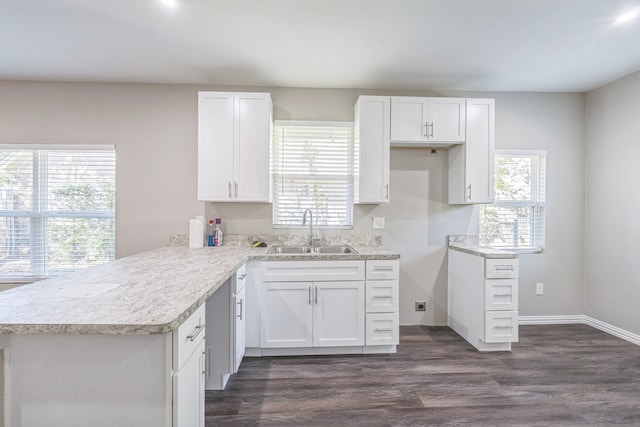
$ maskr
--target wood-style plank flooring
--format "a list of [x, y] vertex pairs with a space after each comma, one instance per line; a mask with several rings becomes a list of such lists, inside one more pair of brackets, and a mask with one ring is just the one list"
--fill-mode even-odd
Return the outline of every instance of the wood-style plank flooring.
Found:
[[491, 426], [580, 426], [587, 425], [610, 426], [640, 426], [640, 347], [584, 325], [520, 326], [520, 342], [513, 345], [512, 352], [479, 353], [449, 328], [417, 326], [401, 327], [401, 343], [395, 355], [245, 358], [240, 369], [223, 392], [206, 392], [206, 426], [258, 425], [263, 426]]

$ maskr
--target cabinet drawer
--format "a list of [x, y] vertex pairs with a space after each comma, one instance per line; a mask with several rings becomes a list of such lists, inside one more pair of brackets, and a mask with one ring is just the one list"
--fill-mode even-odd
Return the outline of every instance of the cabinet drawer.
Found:
[[174, 344], [174, 369], [180, 369], [200, 343], [205, 338], [205, 308], [206, 304], [201, 304], [194, 313], [191, 314], [177, 329], [173, 334]]
[[519, 263], [517, 258], [512, 259], [486, 259], [485, 264], [485, 278], [518, 278], [519, 270]]
[[397, 313], [399, 304], [398, 302], [399, 288], [399, 284], [398, 280], [368, 280], [366, 283], [366, 313]]
[[518, 342], [518, 311], [485, 311], [485, 343], [493, 343]]
[[485, 279], [485, 310], [518, 310], [518, 279]]
[[359, 260], [355, 261], [269, 261], [260, 263], [260, 275], [263, 281], [335, 281], [358, 280], [364, 280], [365, 274], [365, 261]]
[[375, 314], [366, 314], [366, 338], [365, 345], [367, 346], [378, 345], [399, 345], [399, 313], [377, 313]]
[[399, 260], [366, 260], [366, 280], [391, 280], [399, 278]]
[[246, 264], [242, 264], [238, 269], [235, 274], [236, 278], [235, 282], [235, 286], [234, 293], [238, 293], [240, 291], [245, 287], [247, 274], [246, 271]]

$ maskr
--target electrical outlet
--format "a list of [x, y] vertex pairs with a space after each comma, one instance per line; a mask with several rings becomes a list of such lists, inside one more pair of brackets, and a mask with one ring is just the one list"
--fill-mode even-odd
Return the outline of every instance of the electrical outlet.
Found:
[[415, 301], [415, 311], [426, 311], [426, 301]]
[[544, 284], [542, 283], [536, 283], [536, 295], [540, 296], [543, 295], [544, 291]]
[[384, 229], [385, 227], [385, 218], [383, 217], [374, 217], [373, 220], [373, 229]]

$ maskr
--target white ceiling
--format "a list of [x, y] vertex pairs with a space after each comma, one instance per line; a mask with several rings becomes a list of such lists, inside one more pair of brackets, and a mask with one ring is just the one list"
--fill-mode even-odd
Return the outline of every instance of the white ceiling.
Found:
[[178, 6], [169, 9], [156, 0], [0, 0], [0, 80], [14, 80], [188, 83], [292, 87], [585, 92], [640, 69], [640, 20], [624, 25], [612, 25], [620, 13], [640, 7], [640, 0], [177, 0]]

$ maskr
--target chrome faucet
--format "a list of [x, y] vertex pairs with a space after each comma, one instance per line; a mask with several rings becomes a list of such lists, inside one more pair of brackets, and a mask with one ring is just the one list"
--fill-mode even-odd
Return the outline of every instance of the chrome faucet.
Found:
[[306, 209], [304, 212], [303, 217], [303, 221], [302, 225], [306, 225], [306, 221], [307, 213], [309, 213], [310, 220], [309, 223], [309, 246], [314, 246], [313, 231], [313, 214], [311, 210], [312, 209]]

